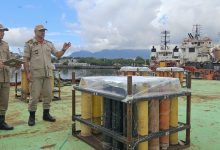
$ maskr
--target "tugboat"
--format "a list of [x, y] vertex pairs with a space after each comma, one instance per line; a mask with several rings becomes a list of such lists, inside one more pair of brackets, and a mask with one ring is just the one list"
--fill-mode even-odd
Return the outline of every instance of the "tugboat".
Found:
[[185, 68], [183, 69], [192, 73], [192, 78], [200, 79], [213, 80], [220, 80], [220, 46], [216, 47], [212, 42], [212, 40], [208, 37], [203, 37], [201, 34], [201, 25], [195, 24], [197, 25], [193, 25], [193, 28], [192, 33], [188, 33], [188, 37], [183, 40], [178, 49], [178, 46], [170, 45], [170, 32], [166, 30], [162, 32], [161, 33], [161, 45], [159, 46], [153, 46], [151, 50], [150, 62], [150, 66], [151, 70], [155, 72], [157, 67], [180, 67]]
[[180, 49], [181, 55], [180, 60], [181, 66], [183, 66], [185, 70], [190, 71], [192, 74], [194, 78], [212, 80], [214, 76], [214, 70], [213, 65], [211, 59], [212, 58], [209, 51], [213, 46], [212, 40], [208, 37], [202, 37], [201, 34], [201, 26], [197, 24], [195, 25], [193, 25], [193, 31], [192, 33], [188, 33], [188, 37], [184, 39], [181, 45], [180, 44]]
[[153, 46], [151, 50], [150, 62], [150, 66], [151, 70], [155, 71], [157, 67], [172, 67], [179, 66], [180, 62], [180, 52], [178, 47], [170, 44], [170, 31], [169, 31], [166, 30], [161, 32], [161, 45], [159, 46]]

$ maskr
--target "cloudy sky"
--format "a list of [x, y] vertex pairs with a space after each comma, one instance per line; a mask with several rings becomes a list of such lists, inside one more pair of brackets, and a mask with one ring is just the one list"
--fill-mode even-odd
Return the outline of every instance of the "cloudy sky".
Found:
[[19, 48], [21, 52], [23, 49], [24, 42], [33, 37], [33, 29], [36, 24], [42, 24], [49, 28], [45, 39], [52, 41], [59, 50], [62, 46], [63, 42], [71, 42], [73, 46], [68, 52], [70, 55], [73, 51], [84, 50], [96, 51], [104, 49], [147, 49], [160, 43], [160, 32], [165, 29], [171, 31], [171, 39], [172, 43], [180, 43], [192, 29], [192, 24], [200, 24], [201, 26], [202, 35], [210, 37], [215, 43], [219, 42], [220, 36], [220, 0], [214, 0], [207, 1], [203, 0], [183, 0], [100, 0], [28, 0], [6, 0], [1, 1], [0, 22], [10, 29], [10, 31], [6, 32], [4, 40], [9, 43], [12, 51], [17, 52]]

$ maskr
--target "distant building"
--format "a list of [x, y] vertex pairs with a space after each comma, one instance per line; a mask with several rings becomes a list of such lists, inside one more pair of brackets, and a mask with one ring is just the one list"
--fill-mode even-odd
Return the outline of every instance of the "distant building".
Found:
[[10, 53], [11, 58], [14, 58], [19, 59], [23, 57], [20, 55], [21, 54], [11, 52]]
[[185, 38], [180, 47], [181, 53], [181, 63], [194, 62], [206, 62], [211, 60], [211, 59], [209, 51], [213, 46], [212, 41], [209, 37], [202, 37], [200, 33], [200, 25], [194, 25], [194, 26], [193, 30], [194, 34], [192, 33], [188, 33], [188, 38]]
[[68, 59], [68, 65], [74, 65], [74, 64], [78, 63], [76, 59], [72, 58], [70, 59]]
[[56, 66], [61, 65], [76, 66], [90, 66], [90, 64], [86, 63], [81, 63], [77, 62], [77, 60], [73, 58], [66, 58], [59, 60], [59, 63], [54, 63]]

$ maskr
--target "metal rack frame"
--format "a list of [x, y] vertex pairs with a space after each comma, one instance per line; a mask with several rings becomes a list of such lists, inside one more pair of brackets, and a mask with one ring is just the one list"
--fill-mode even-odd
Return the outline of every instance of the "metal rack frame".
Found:
[[[91, 90], [82, 89], [75, 85], [75, 73], [72, 73], [72, 82], [74, 86], [72, 90], [72, 122], [73, 120], [72, 129], [72, 135], [80, 139], [88, 144], [94, 148], [98, 150], [100, 150], [104, 149], [102, 146], [101, 142], [97, 140], [95, 136], [84, 137], [80, 135], [80, 130], [76, 130], [76, 122], [79, 122], [85, 124], [94, 129], [95, 129], [116, 140], [127, 145], [127, 150], [133, 150], [140, 142], [149, 141], [149, 140], [174, 133], [185, 130], [186, 131], [184, 145], [179, 145], [171, 146], [170, 145], [168, 149], [184, 149], [189, 147], [190, 145], [190, 139], [191, 117], [191, 92], [185, 91], [187, 92], [182, 92], [178, 93], [168, 94], [164, 96], [160, 95], [148, 97], [147, 100], [158, 99], [156, 100], [161, 100], [165, 98], [171, 98], [176, 96], [181, 97], [179, 96], [186, 97], [186, 123], [179, 122], [179, 123], [178, 127], [174, 128], [170, 128], [166, 130], [157, 132], [156, 133], [152, 133], [145, 136], [133, 137], [132, 134], [132, 117], [133, 115], [132, 110], [133, 104], [137, 102], [137, 101], [141, 101], [146, 100], [146, 97], [139, 97], [135, 99], [133, 98], [132, 97], [132, 77], [130, 76], [127, 77], [127, 88], [128, 94], [131, 98], [131, 99], [126, 102], [127, 112], [126, 111], [127, 119], [127, 135], [123, 136], [114, 131], [111, 130], [104, 127], [103, 126], [92, 123], [90, 119], [82, 119], [81, 116], [76, 114], [76, 101], [75, 92], [77, 91], [81, 91], [90, 93], [96, 95], [98, 95], [118, 100], [122, 99], [123, 98], [118, 96], [114, 96], [110, 94], [98, 93]], [[191, 87], [191, 77], [190, 73], [188, 73], [187, 78], [187, 88], [190, 89]]]

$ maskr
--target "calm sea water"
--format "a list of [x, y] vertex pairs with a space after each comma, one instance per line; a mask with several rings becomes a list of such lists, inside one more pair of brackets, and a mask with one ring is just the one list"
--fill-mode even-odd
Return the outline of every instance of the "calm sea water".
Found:
[[[104, 76], [117, 75], [118, 70], [116, 69], [68, 69], [64, 68], [66, 69], [60, 69], [60, 75], [62, 79], [71, 79], [72, 77], [72, 72], [75, 72], [76, 76], [76, 78], [78, 78], [86, 76]], [[21, 71], [19, 70], [14, 70], [12, 71], [11, 72], [11, 82], [15, 82], [15, 72], [19, 73], [18, 74], [18, 82], [21, 81]], [[58, 77], [58, 71], [55, 71], [55, 76]]]

